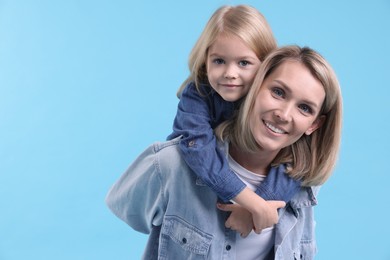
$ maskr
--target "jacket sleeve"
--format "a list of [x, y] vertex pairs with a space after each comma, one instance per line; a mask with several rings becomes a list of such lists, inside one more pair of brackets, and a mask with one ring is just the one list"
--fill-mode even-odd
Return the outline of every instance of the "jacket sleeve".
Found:
[[280, 200], [288, 202], [297, 194], [301, 187], [301, 180], [296, 180], [290, 177], [286, 172], [286, 168], [283, 164], [276, 167], [272, 167], [268, 173], [267, 176], [261, 184], [257, 188], [255, 192], [261, 197], [266, 200]]
[[110, 189], [106, 197], [106, 204], [115, 215], [137, 231], [148, 234], [151, 230], [153, 224], [156, 226], [161, 225], [164, 211], [164, 199], [161, 190], [162, 185], [162, 180], [155, 163], [156, 155], [152, 146], [150, 146], [135, 160], [114, 185]]
[[174, 133], [167, 138], [169, 139], [181, 135], [182, 138], [179, 146], [184, 160], [191, 170], [223, 200], [228, 201], [234, 197], [245, 188], [245, 184], [231, 170], [224, 152], [217, 148], [217, 142], [211, 125], [212, 123], [209, 104], [210, 100], [198, 93], [194, 85], [189, 84], [184, 90], [179, 101], [177, 114], [174, 123]]

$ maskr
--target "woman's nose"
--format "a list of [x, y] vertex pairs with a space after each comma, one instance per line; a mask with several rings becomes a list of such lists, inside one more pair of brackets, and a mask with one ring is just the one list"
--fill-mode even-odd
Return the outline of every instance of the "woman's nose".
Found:
[[287, 122], [291, 121], [292, 117], [292, 107], [291, 105], [287, 105], [275, 110], [275, 112], [274, 113], [278, 120], [280, 120], [282, 122]]

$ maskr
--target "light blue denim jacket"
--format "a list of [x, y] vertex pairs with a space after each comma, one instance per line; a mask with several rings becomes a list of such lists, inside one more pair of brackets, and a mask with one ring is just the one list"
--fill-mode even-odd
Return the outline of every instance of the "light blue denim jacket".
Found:
[[[180, 137], [170, 141], [154, 144], [147, 148], [130, 166], [110, 190], [106, 198], [106, 203], [113, 213], [137, 231], [150, 235], [142, 259], [237, 259], [235, 248], [236, 232], [224, 227], [228, 214], [216, 209], [217, 195], [197, 177], [188, 167], [181, 157], [179, 147]], [[302, 188], [284, 208], [279, 210], [279, 223], [274, 227], [275, 235], [274, 249], [269, 259], [313, 259], [316, 252], [316, 246], [314, 232], [315, 224], [313, 216], [313, 206], [317, 204], [315, 195], [319, 189], [315, 188]], [[220, 148], [224, 150], [227, 156], [228, 144], [219, 143]]]

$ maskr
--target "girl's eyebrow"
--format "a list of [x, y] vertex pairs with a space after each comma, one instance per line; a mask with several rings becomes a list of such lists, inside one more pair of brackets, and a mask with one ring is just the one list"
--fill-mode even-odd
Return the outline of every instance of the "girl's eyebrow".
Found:
[[[235, 59], [240, 60], [258, 60], [258, 58], [257, 57], [245, 56], [238, 56], [240, 57], [235, 57]], [[224, 55], [214, 52], [215, 53], [211, 53], [207, 56], [212, 57], [218, 57], [225, 58], [226, 55]]]
[[[292, 93], [292, 91], [290, 87], [284, 82], [281, 80], [276, 79], [273, 81], [275, 81], [281, 85], [282, 85], [286, 92], [291, 93]], [[309, 100], [305, 99], [303, 99], [303, 102], [309, 105], [314, 109], [318, 109], [318, 105], [315, 103]]]
[[[210, 52], [210, 50], [208, 50], [208, 55], [211, 56], [228, 56], [232, 55], [228, 52], [224, 51], [220, 52], [217, 48], [216, 50], [213, 50], [213, 52]], [[250, 58], [257, 58], [257, 56], [255, 54], [249, 53], [246, 51], [245, 51], [240, 55], [235, 56], [233, 57], [243, 59]]]
[[215, 53], [209, 53], [209, 56], [217, 56], [219, 57], [224, 56], [218, 53], [214, 52]]

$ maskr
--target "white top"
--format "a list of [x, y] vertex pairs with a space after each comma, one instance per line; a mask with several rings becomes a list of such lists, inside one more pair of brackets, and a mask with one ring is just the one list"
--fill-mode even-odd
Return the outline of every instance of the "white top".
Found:
[[[272, 248], [274, 243], [274, 226], [262, 230], [261, 234], [256, 234], [253, 230], [246, 238], [242, 238], [238, 232], [237, 234], [236, 241], [236, 245], [237, 259], [249, 260], [254, 259], [264, 259]], [[246, 169], [240, 165], [229, 155], [229, 163], [230, 167], [237, 175], [251, 190], [255, 191], [257, 186], [264, 180], [266, 176], [257, 174], [250, 171]]]

